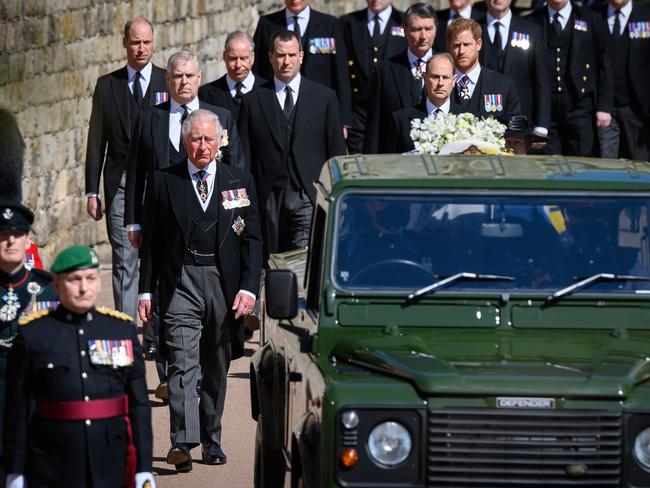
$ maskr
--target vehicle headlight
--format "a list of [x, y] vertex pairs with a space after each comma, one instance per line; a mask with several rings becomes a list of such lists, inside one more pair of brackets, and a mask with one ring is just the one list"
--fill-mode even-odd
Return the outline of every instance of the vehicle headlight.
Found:
[[634, 456], [637, 462], [646, 470], [650, 470], [650, 428], [646, 428], [637, 434], [635, 439], [633, 448]]
[[402, 425], [393, 421], [387, 421], [379, 424], [373, 428], [368, 437], [368, 446], [371, 457], [377, 462], [386, 466], [394, 466], [403, 462], [408, 456], [411, 450], [412, 444], [411, 436], [406, 428]]

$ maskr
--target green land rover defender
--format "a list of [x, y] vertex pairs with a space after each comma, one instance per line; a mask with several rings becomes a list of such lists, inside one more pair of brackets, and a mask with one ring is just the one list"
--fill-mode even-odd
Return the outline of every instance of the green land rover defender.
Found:
[[353, 488], [414, 487], [496, 488], [511, 487], [650, 487], [650, 164], [630, 161], [526, 156], [447, 156], [389, 155], [335, 158], [325, 164], [318, 183], [309, 249], [273, 255], [265, 279], [260, 348], [254, 353], [250, 370], [252, 414], [256, 421], [255, 487]]

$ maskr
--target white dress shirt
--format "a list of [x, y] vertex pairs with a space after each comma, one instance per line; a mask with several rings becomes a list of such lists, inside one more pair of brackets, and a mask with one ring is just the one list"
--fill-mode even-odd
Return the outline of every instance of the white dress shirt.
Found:
[[377, 14], [379, 18], [380, 32], [382, 34], [384, 33], [388, 22], [392, 13], [392, 6], [390, 3], [385, 9], [380, 12], [376, 14], [368, 8], [367, 11], [367, 22], [368, 32], [372, 38], [374, 27], [375, 19], [374, 19]]
[[301, 34], [302, 38], [305, 35], [309, 21], [310, 17], [310, 7], [308, 6], [299, 13], [295, 14], [291, 13], [288, 9], [285, 8], [285, 14], [286, 22], [288, 30], [295, 31], [295, 22], [293, 18], [295, 16], [297, 16]]
[[[152, 67], [152, 63], [150, 62], [140, 70], [140, 84], [143, 96], [145, 95], [149, 85], [151, 79]], [[135, 78], [137, 71], [127, 64], [128, 84], [129, 89], [132, 95], [134, 92], [134, 84]]]
[[[630, 0], [627, 4], [620, 9], [620, 16], [619, 20], [620, 26], [620, 30], [619, 34], [623, 34], [625, 28], [631, 14], [633, 6], [633, 2], [634, 1]], [[609, 32], [613, 34], [613, 30], [616, 16], [616, 9], [609, 4], [608, 3], [607, 14], [607, 20]]]
[[[241, 90], [242, 94], [246, 94], [252, 90], [255, 82], [255, 77], [252, 71], [249, 71], [247, 77], [241, 82], [242, 86]], [[228, 75], [226, 75], [226, 82], [232, 97], [235, 97], [236, 93], [236, 82]]]
[[[286, 84], [279, 80], [274, 76], [274, 84], [276, 96], [280, 105], [280, 108], [283, 109], [286, 96], [285, 88], [287, 84]], [[291, 88], [294, 107], [297, 103], [299, 92], [301, 77], [299, 72], [294, 79], [288, 84], [289, 87]]]
[[[181, 120], [184, 109], [180, 104], [173, 99], [170, 99], [171, 104], [170, 108], [169, 123], [169, 139], [173, 146], [178, 151], [180, 147], [181, 127]], [[199, 109], [199, 99], [196, 97], [185, 105], [189, 114], [195, 110]]]
[[471, 18], [472, 7], [471, 3], [465, 7], [458, 12], [457, 13], [454, 9], [450, 9], [450, 14], [448, 19], [447, 24], [448, 25], [458, 18], [462, 18], [469, 19]]
[[493, 18], [489, 12], [487, 14], [487, 25], [488, 35], [491, 43], [494, 43], [494, 38], [496, 34], [496, 28], [495, 23], [500, 21], [501, 27], [500, 25], [501, 43], [501, 49], [505, 50], [507, 45], [508, 39], [508, 35], [510, 27], [512, 16], [512, 12], [509, 10], [507, 14], [503, 18], [499, 19]]
[[563, 29], [563, 31], [567, 24], [572, 11], [572, 6], [570, 0], [561, 10], [557, 11], [551, 8], [552, 7], [547, 7], [548, 14], [549, 18], [549, 23], [552, 24], [555, 13], [559, 11], [559, 21]]
[[450, 110], [450, 99], [448, 98], [441, 106], [437, 106], [434, 104], [427, 98], [426, 103], [426, 108], [428, 117], [432, 117], [435, 118], [437, 114], [436, 115], [436, 110], [440, 109], [442, 113], [448, 114]]
[[214, 185], [216, 170], [216, 161], [212, 160], [203, 170], [207, 172], [207, 176], [206, 183], [208, 191], [208, 196], [205, 202], [201, 199], [196, 183], [198, 178], [195, 174], [200, 170], [188, 158], [187, 165], [188, 173], [192, 182], [195, 195], [204, 212], [207, 210], [212, 196]]

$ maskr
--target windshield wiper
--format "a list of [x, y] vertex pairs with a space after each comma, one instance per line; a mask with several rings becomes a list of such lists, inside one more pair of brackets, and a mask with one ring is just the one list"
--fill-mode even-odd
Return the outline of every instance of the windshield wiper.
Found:
[[650, 277], [639, 276], [635, 275], [617, 275], [609, 273], [598, 273], [562, 289], [548, 296], [543, 303], [543, 307], [551, 305], [555, 303], [560, 299], [571, 294], [576, 291], [586, 288], [592, 284], [601, 280], [608, 281], [650, 281]]
[[461, 272], [435, 282], [427, 286], [417, 290], [409, 294], [402, 306], [403, 307], [409, 306], [421, 297], [434, 292], [437, 290], [452, 284], [460, 280], [466, 279], [471, 280], [514, 280], [515, 278], [511, 276], [490, 275], [465, 272]]

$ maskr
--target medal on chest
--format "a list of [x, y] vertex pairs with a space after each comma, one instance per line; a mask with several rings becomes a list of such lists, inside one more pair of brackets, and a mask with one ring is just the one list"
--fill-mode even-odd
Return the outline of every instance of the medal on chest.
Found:
[[7, 292], [1, 297], [2, 303], [0, 310], [0, 322], [9, 322], [15, 320], [19, 311], [21, 306], [18, 296], [14, 290], [18, 286], [28, 279], [30, 272], [26, 272], [25, 276], [17, 282], [3, 285], [7, 288]]

